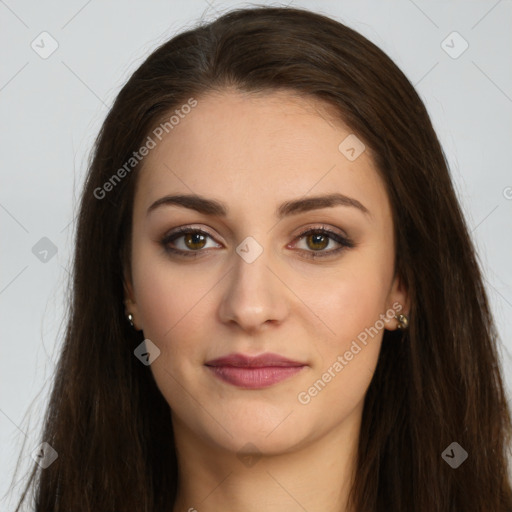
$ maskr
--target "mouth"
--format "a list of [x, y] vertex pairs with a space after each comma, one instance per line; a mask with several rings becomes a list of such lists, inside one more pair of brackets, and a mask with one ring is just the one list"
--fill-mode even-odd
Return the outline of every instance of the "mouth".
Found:
[[276, 354], [267, 353], [259, 356], [250, 356], [242, 354], [232, 354], [206, 362], [205, 365], [209, 370], [213, 372], [214, 376], [225, 382], [238, 387], [248, 389], [260, 389], [269, 387], [287, 379], [298, 373], [308, 366], [307, 363], [292, 360]]

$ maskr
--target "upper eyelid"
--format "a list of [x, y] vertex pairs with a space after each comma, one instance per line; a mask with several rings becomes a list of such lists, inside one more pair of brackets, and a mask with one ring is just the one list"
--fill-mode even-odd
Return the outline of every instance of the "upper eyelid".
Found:
[[[320, 223], [318, 224], [300, 229], [300, 232], [294, 235], [294, 239], [303, 236], [311, 231], [324, 231], [328, 233], [334, 234], [344, 238], [349, 238], [345, 231], [338, 228], [332, 228], [325, 225], [325, 224]], [[162, 238], [168, 238], [175, 235], [183, 234], [189, 232], [201, 232], [215, 239], [217, 237], [204, 228], [193, 225], [183, 225], [185, 226], [180, 226], [167, 231]]]
[[192, 226], [181, 226], [170, 230], [165, 233], [162, 238], [164, 240], [174, 237], [178, 238], [190, 232], [199, 232], [208, 236], [215, 240], [217, 239], [213, 234], [203, 228], [196, 227]]

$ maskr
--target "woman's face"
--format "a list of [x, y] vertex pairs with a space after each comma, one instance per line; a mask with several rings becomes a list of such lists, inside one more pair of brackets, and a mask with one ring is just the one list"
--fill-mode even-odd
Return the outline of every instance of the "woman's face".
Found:
[[[136, 326], [160, 351], [150, 366], [157, 384], [172, 410], [176, 440], [190, 439], [235, 452], [251, 442], [262, 454], [297, 450], [329, 433], [358, 429], [365, 394], [377, 363], [384, 328], [395, 329], [398, 323], [393, 317], [407, 299], [394, 273], [393, 223], [387, 194], [367, 149], [343, 124], [329, 121], [319, 103], [282, 92], [253, 95], [228, 91], [197, 98], [197, 105], [156, 144], [143, 161], [134, 198], [131, 281], [127, 278], [126, 293]], [[249, 356], [271, 353], [295, 361], [299, 366], [268, 367], [275, 362], [258, 363], [259, 369], [205, 363], [234, 353]]]

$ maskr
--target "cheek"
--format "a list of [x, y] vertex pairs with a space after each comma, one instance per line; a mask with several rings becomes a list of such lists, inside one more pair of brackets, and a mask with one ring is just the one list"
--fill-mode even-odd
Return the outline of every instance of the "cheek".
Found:
[[214, 288], [219, 276], [182, 265], [167, 261], [164, 256], [142, 251], [133, 261], [133, 276], [138, 313], [145, 337], [154, 342], [170, 362], [175, 366], [181, 361], [199, 357], [196, 343], [190, 340], [199, 339], [204, 340], [205, 336], [212, 332], [207, 330], [207, 322], [211, 322], [214, 316], [213, 305]]
[[373, 376], [378, 360], [383, 332], [379, 315], [383, 312], [380, 301], [361, 283], [343, 282], [331, 295], [323, 314], [323, 320], [335, 332], [318, 338], [315, 343], [316, 363], [309, 377], [297, 394], [297, 400], [313, 418], [325, 418], [325, 411], [330, 411], [328, 423], [336, 424], [344, 420], [362, 401]]
[[[326, 327], [322, 327], [322, 334], [316, 336], [315, 349], [318, 363], [311, 375], [308, 385], [300, 390], [304, 393], [298, 397], [300, 403], [304, 405], [311, 403], [310, 413], [318, 407], [319, 414], [324, 409], [336, 411], [342, 416], [362, 400], [373, 375], [378, 360], [384, 327], [382, 316], [388, 314], [386, 300], [392, 273], [392, 265], [384, 266], [375, 253], [359, 253], [345, 259], [344, 264], [336, 273], [328, 278], [307, 279], [308, 282], [316, 282], [317, 286], [309, 291], [308, 304]], [[309, 330], [309, 340], [315, 340], [311, 327], [304, 327]]]
[[362, 252], [349, 254], [336, 269], [328, 272], [323, 269], [315, 269], [306, 274], [301, 281], [297, 294], [305, 298], [305, 303], [315, 314], [323, 324], [322, 332], [326, 347], [335, 346], [340, 349], [367, 328], [372, 327], [382, 314], [386, 312], [386, 303], [392, 276], [392, 265], [391, 261], [383, 263], [379, 256], [370, 252]]
[[162, 249], [155, 247], [146, 241], [138, 241], [136, 236], [133, 245], [138, 248], [133, 255], [132, 272], [137, 310], [141, 325], [147, 338], [163, 339], [170, 329], [184, 317], [191, 306], [191, 302], [195, 295], [197, 283], [193, 283], [194, 273], [187, 274], [192, 282], [184, 281], [183, 273], [178, 266], [168, 259]]
[[163, 265], [144, 265], [139, 272], [134, 271], [134, 278], [137, 307], [141, 324], [146, 338], [162, 340], [168, 331], [185, 315], [188, 289], [178, 286], [173, 274], [165, 269]]

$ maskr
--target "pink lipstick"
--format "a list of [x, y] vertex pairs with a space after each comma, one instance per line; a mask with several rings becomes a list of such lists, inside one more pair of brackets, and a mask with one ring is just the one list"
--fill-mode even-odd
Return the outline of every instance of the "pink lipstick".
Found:
[[214, 374], [218, 378], [235, 386], [248, 389], [259, 389], [271, 386], [288, 378], [296, 374], [308, 365], [302, 362], [292, 360], [276, 354], [266, 353], [259, 356], [249, 356], [242, 354], [232, 354], [206, 362], [205, 364]]

